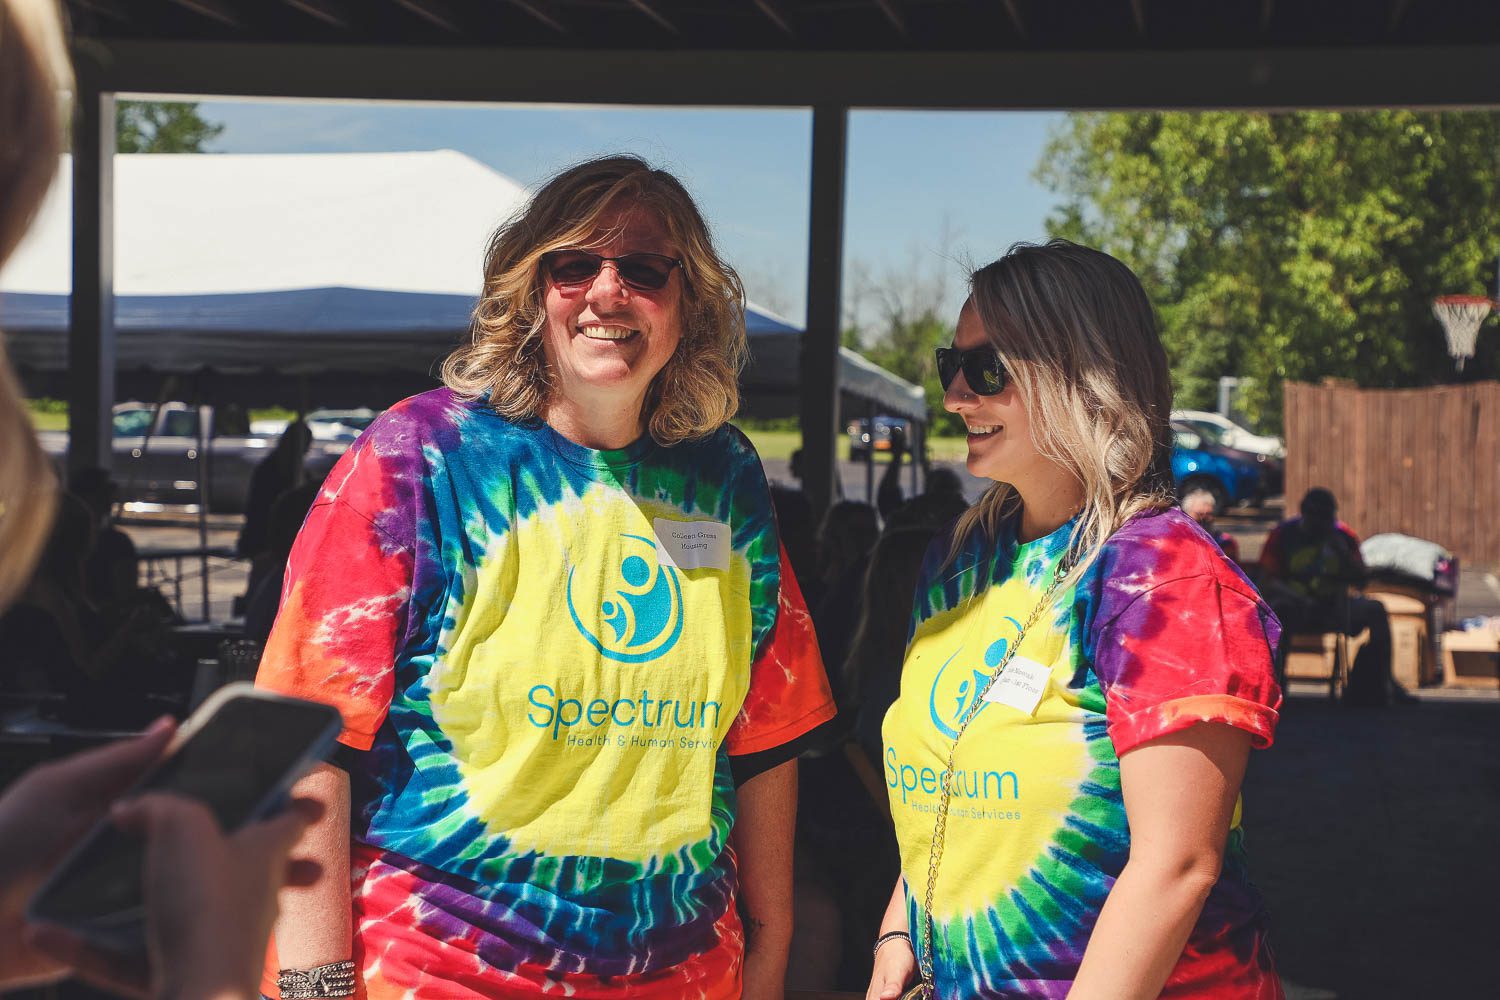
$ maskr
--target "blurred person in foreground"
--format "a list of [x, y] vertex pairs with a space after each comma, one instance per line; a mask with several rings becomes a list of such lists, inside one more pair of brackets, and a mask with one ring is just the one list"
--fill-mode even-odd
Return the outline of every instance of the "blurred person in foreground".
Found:
[[[273, 819], [225, 836], [204, 806], [161, 794], [119, 804], [115, 821], [147, 839], [146, 902], [150, 954], [146, 963], [129, 963], [92, 950], [58, 927], [25, 927], [24, 911], [30, 897], [54, 865], [166, 749], [175, 727], [163, 719], [142, 736], [31, 769], [0, 794], [0, 991], [46, 983], [75, 973], [120, 992], [160, 998], [212, 997], [221, 1000], [250, 1000], [257, 996], [255, 971], [274, 915], [275, 892], [286, 876], [305, 883], [314, 872], [306, 865], [288, 866], [288, 851], [319, 807], [303, 803]], [[0, 0], [0, 265], [20, 241], [56, 170], [61, 141], [60, 94], [72, 87], [59, 15], [53, 0]], [[0, 611], [22, 590], [48, 540], [56, 487], [50, 467], [35, 437], [10, 365], [0, 350]]]
[[1183, 496], [1179, 504], [1184, 513], [1202, 527], [1219, 546], [1230, 560], [1239, 563], [1239, 548], [1238, 541], [1226, 532], [1216, 530], [1215, 523], [1217, 500], [1211, 491], [1203, 489], [1195, 489]]
[[877, 939], [869, 998], [1027, 996], [1109, 1000], [1219, 996], [1279, 998], [1263, 903], [1247, 879], [1238, 796], [1251, 746], [1269, 746], [1281, 703], [1271, 660], [1279, 626], [1248, 580], [1169, 497], [1171, 381], [1151, 305], [1136, 276], [1108, 254], [1056, 239], [1045, 245], [1021, 244], [973, 274], [952, 345], [936, 353], [945, 406], [967, 424], [968, 470], [995, 482], [975, 506], [933, 542], [920, 573], [899, 696], [885, 717], [882, 765], [905, 875], [896, 883]]
[[381, 415], [330, 473], [294, 547], [258, 684], [335, 703], [345, 718], [343, 767], [325, 766], [300, 787], [331, 806], [307, 843], [328, 874], [316, 888], [286, 893], [264, 990], [291, 990], [327, 969], [351, 969], [365, 998], [539, 996], [780, 999], [790, 940], [797, 753], [835, 713], [807, 611], [781, 544], [763, 467], [748, 440], [727, 422], [738, 406], [736, 380], [746, 351], [740, 280], [718, 255], [698, 208], [677, 179], [631, 156], [588, 161], [556, 175], [491, 239], [470, 341], [444, 363], [445, 387], [400, 402]]
[[1282, 521], [1269, 534], [1260, 554], [1260, 588], [1288, 632], [1341, 632], [1352, 637], [1368, 629], [1369, 637], [1354, 659], [1343, 699], [1351, 706], [1385, 706], [1393, 696], [1404, 701], [1409, 696], [1392, 678], [1392, 640], [1388, 612], [1381, 602], [1355, 594], [1352, 589], [1364, 583], [1368, 575], [1361, 553], [1359, 536], [1337, 516], [1337, 499], [1329, 489], [1314, 486], [1301, 498], [1299, 515]]

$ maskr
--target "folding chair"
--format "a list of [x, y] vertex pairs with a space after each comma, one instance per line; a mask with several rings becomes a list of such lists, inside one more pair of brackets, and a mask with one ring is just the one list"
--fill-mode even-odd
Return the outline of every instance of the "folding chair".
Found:
[[1329, 673], [1328, 698], [1335, 701], [1347, 684], [1351, 667], [1349, 626], [1350, 622], [1350, 606], [1347, 594], [1333, 615], [1331, 626], [1326, 621], [1323, 627], [1308, 627], [1284, 630], [1278, 647], [1275, 667], [1278, 682], [1284, 689], [1287, 682], [1287, 661], [1291, 653], [1306, 653], [1319, 654], [1326, 659], [1330, 653], [1328, 640], [1332, 639], [1332, 661]]

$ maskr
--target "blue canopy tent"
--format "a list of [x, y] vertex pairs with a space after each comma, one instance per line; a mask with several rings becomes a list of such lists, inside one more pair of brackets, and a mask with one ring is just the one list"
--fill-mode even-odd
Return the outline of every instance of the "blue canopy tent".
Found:
[[[128, 295], [115, 298], [118, 377], [124, 394], [155, 396], [162, 375], [191, 375], [213, 378], [213, 396], [243, 402], [283, 402], [289, 405], [387, 405], [399, 396], [431, 387], [438, 363], [465, 336], [474, 299], [464, 295], [330, 287], [277, 291], [181, 295]], [[31, 393], [42, 395], [67, 375], [68, 297], [54, 294], [0, 292], [0, 328], [6, 331], [11, 359], [22, 370]], [[752, 359], [742, 378], [745, 415], [767, 417], [795, 415], [799, 410], [798, 377], [802, 332], [784, 320], [751, 305], [746, 314]], [[848, 420], [875, 411], [926, 423], [923, 392], [846, 348], [840, 354], [841, 409]]]

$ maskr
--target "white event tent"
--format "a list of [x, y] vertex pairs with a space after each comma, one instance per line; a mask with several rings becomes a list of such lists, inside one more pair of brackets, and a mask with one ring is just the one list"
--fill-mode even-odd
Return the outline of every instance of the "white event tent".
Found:
[[[470, 310], [480, 287], [484, 248], [495, 227], [526, 203], [525, 188], [462, 153], [438, 152], [308, 154], [118, 155], [115, 159], [115, 268], [116, 362], [119, 372], [374, 376], [401, 373], [423, 379], [467, 331]], [[71, 257], [71, 192], [68, 184], [55, 184], [32, 231], [0, 275], [0, 329], [6, 330], [11, 358], [23, 372], [65, 372]], [[748, 409], [763, 416], [796, 413], [800, 329], [754, 305], [747, 314], [753, 361], [743, 380]], [[840, 359], [845, 412], [857, 416], [873, 409], [925, 420], [922, 391], [846, 349]]]

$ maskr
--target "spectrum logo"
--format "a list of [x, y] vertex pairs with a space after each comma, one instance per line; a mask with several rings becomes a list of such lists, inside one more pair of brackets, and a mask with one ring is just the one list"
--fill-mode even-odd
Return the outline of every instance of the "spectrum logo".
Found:
[[[606, 658], [625, 663], [646, 663], [663, 655], [675, 645], [683, 630], [684, 613], [680, 581], [675, 568], [658, 563], [655, 539], [626, 534], [621, 536], [627, 553], [616, 571], [601, 573], [603, 598], [579, 597], [575, 590], [576, 565], [569, 569], [566, 598], [572, 620], [579, 633]], [[592, 574], [585, 573], [576, 589], [587, 592]]]
[[[929, 714], [932, 722], [939, 732], [951, 739], [958, 738], [958, 727], [974, 702], [982, 696], [985, 684], [1004, 657], [1012, 638], [1002, 636], [988, 645], [984, 657], [984, 671], [969, 667], [957, 666], [945, 682], [945, 675], [963, 649], [955, 650], [940, 667], [931, 687], [929, 698]], [[1007, 616], [1001, 619], [1012, 628], [1017, 636], [1021, 633], [1021, 623], [1014, 618]], [[980, 705], [976, 713], [976, 717], [989, 707], [988, 703]]]

